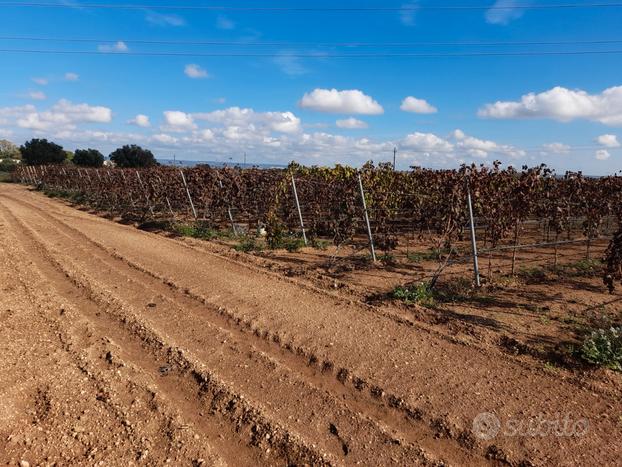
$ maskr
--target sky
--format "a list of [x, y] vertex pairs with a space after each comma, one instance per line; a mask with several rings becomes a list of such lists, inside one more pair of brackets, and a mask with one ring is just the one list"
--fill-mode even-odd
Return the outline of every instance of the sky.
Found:
[[[140, 144], [162, 159], [242, 162], [245, 153], [249, 163], [287, 163], [293, 160], [310, 166], [391, 161], [397, 148], [397, 167], [458, 168], [462, 163], [491, 164], [495, 159], [512, 166], [547, 164], [560, 173], [570, 170], [597, 176], [622, 170], [622, 7], [541, 8], [557, 4], [587, 5], [591, 1], [481, 0], [358, 1], [346, 0], [253, 1], [181, 0], [65, 1], [49, 0], [42, 2], [0, 2], [0, 63], [0, 136], [19, 144], [31, 138], [47, 138], [70, 150], [92, 147], [106, 155], [123, 144]], [[282, 9], [256, 10], [245, 7], [286, 7]], [[351, 10], [378, 7], [386, 10]]]

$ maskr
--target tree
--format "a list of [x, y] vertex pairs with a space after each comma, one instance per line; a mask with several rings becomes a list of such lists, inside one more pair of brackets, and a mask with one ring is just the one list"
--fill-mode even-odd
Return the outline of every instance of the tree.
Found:
[[17, 145], [16, 145], [10, 141], [2, 139], [4, 140], [0, 140], [0, 159], [20, 159], [21, 155], [20, 151]]
[[61, 163], [66, 159], [66, 154], [62, 147], [52, 142], [47, 141], [47, 139], [32, 139], [20, 147], [20, 151], [24, 162], [28, 165], [56, 164]]
[[94, 149], [88, 148], [90, 149], [80, 149], [76, 150], [73, 156], [73, 163], [80, 166], [89, 167], [99, 167], [103, 166], [104, 158], [100, 151]]
[[149, 167], [158, 165], [153, 154], [148, 150], [136, 145], [126, 145], [110, 153], [110, 160], [114, 162], [118, 167], [125, 168], [136, 168]]

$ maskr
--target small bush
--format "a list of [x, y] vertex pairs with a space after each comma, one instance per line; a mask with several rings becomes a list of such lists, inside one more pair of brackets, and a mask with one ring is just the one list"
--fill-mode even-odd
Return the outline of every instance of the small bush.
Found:
[[238, 244], [234, 248], [236, 251], [248, 253], [254, 251], [262, 251], [263, 249], [262, 245], [258, 243], [256, 238], [251, 236], [247, 236]]
[[320, 239], [316, 238], [312, 238], [310, 242], [310, 246], [317, 249], [324, 251], [328, 248], [331, 243], [330, 241]]
[[600, 329], [592, 332], [590, 336], [586, 339], [580, 349], [580, 356], [588, 362], [597, 365], [604, 366], [617, 371], [622, 371], [622, 327], [606, 329]]
[[434, 304], [434, 293], [429, 284], [423, 283], [406, 286], [399, 286], [393, 290], [393, 298], [400, 300], [408, 304], [417, 303], [426, 306], [430, 306]]
[[304, 242], [302, 239], [298, 238], [293, 238], [289, 237], [291, 238], [287, 238], [282, 242], [284, 243], [283, 247], [289, 252], [292, 253], [297, 252], [304, 246]]
[[174, 225], [173, 230], [179, 234], [183, 236], [206, 240], [211, 240], [215, 238], [219, 237], [219, 232], [215, 230], [204, 223], [199, 222], [192, 224], [178, 224]]

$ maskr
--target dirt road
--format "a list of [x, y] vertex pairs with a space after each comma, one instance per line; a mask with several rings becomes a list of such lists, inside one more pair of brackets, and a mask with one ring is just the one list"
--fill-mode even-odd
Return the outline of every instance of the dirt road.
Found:
[[[321, 464], [408, 465], [443, 463], [453, 465], [546, 465], [616, 464], [622, 451], [622, 412], [619, 388], [597, 386], [564, 372], [554, 372], [485, 350], [456, 343], [411, 324], [394, 319], [373, 308], [217, 254], [207, 243], [203, 246], [144, 232], [88, 214], [19, 186], [0, 184], [0, 285], [0, 459], [10, 463], [103, 465], [154, 464], [193, 465]], [[541, 432], [561, 419], [567, 422], [562, 433]], [[530, 432], [525, 428], [531, 423], [541, 427]]]

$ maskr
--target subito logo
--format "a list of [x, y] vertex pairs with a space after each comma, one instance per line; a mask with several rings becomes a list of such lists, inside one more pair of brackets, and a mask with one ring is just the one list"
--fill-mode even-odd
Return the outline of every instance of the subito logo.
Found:
[[478, 439], [485, 440], [491, 440], [497, 436], [501, 428], [501, 423], [498, 417], [492, 413], [484, 412], [476, 416], [473, 421], [473, 433]]

